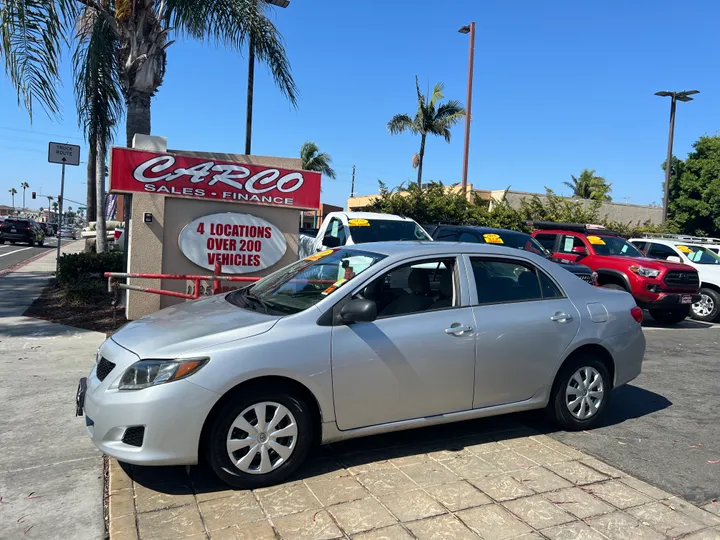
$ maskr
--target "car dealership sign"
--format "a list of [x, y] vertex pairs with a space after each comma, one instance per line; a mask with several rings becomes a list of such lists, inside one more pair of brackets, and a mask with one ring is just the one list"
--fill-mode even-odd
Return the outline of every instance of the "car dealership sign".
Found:
[[190, 261], [206, 269], [212, 270], [216, 262], [222, 264], [222, 272], [228, 274], [238, 274], [254, 272], [270, 267], [281, 259], [286, 250], [286, 241], [282, 232], [272, 224], [252, 215], [228, 212], [214, 214], [195, 219], [183, 228], [179, 236], [179, 248]]
[[321, 177], [320, 173], [310, 171], [282, 169], [236, 162], [221, 161], [176, 154], [162, 154], [125, 148], [116, 147], [111, 149], [110, 176], [110, 191], [117, 193], [131, 193], [136, 192], [187, 197], [283, 207], [306, 209], [319, 209]]

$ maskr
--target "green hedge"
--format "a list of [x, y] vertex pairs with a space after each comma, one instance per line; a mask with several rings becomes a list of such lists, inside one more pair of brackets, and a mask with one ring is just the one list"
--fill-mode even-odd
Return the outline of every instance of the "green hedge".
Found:
[[106, 280], [103, 276], [105, 272], [123, 272], [123, 253], [118, 251], [103, 253], [83, 253], [62, 255], [58, 262], [56, 275], [57, 283], [63, 290], [69, 301], [86, 301], [99, 295], [106, 294]]

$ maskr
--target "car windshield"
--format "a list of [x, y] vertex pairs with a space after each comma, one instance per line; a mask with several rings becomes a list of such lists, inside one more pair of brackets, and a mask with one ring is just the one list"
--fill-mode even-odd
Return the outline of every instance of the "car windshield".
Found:
[[698, 264], [720, 264], [720, 256], [719, 256], [705, 247], [696, 246], [676, 245], [677, 249], [683, 253], [691, 262]]
[[613, 255], [616, 256], [639, 257], [645, 257], [640, 251], [624, 239], [618, 236], [596, 235], [597, 236], [590, 235], [586, 238], [592, 246], [596, 254], [603, 256]]
[[537, 254], [546, 258], [550, 258], [547, 252], [539, 242], [530, 236], [523, 233], [510, 231], [499, 231], [495, 232], [480, 233], [480, 243], [501, 245], [507, 247], [523, 250]]
[[348, 224], [350, 228], [353, 241], [356, 244], [391, 241], [420, 240], [432, 240], [427, 234], [417, 223], [410, 221], [375, 219], [349, 219]]
[[324, 299], [386, 256], [381, 254], [353, 249], [342, 248], [322, 252], [294, 263], [262, 279], [252, 286], [231, 293], [225, 298], [230, 302], [241, 307], [246, 307], [284, 314], [293, 314], [303, 311]]

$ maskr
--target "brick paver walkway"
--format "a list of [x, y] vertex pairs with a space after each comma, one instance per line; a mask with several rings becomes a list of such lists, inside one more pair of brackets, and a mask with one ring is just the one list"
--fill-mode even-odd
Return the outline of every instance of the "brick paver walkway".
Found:
[[467, 423], [355, 441], [320, 449], [292, 481], [274, 487], [250, 491], [232, 491], [215, 481], [209, 472], [195, 468], [127, 468], [129, 475], [112, 459], [110, 475], [110, 540], [208, 539], [217, 540], [327, 540], [336, 539], [379, 540], [552, 539], [618, 539], [649, 540], [681, 537], [690, 540], [720, 540], [720, 506], [710, 503], [701, 509], [524, 426], [466, 436], [478, 424]]

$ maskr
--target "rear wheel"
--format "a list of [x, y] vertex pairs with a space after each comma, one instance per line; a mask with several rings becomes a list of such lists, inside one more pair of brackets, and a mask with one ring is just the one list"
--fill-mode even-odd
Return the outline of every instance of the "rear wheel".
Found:
[[612, 381], [605, 364], [593, 355], [579, 355], [575, 359], [568, 362], [562, 367], [556, 379], [550, 401], [548, 405], [548, 411], [557, 423], [566, 430], [573, 431], [588, 429], [596, 425], [600, 421], [609, 402], [612, 388]]
[[611, 290], [618, 290], [627, 292], [627, 290], [622, 286], [617, 284], [611, 283], [607, 284], [605, 284], [600, 287]]
[[41, 240], [36, 244], [40, 247], [42, 247], [44, 244], [44, 240], [45, 239]]
[[668, 310], [650, 309], [649, 311], [652, 317], [658, 322], [662, 324], [668, 324], [670, 325], [677, 324], [684, 320], [690, 313], [690, 305]]
[[700, 291], [701, 298], [699, 302], [692, 304], [691, 311], [691, 317], [694, 319], [706, 322], [714, 322], [720, 314], [720, 294], [713, 289], [703, 288]]

